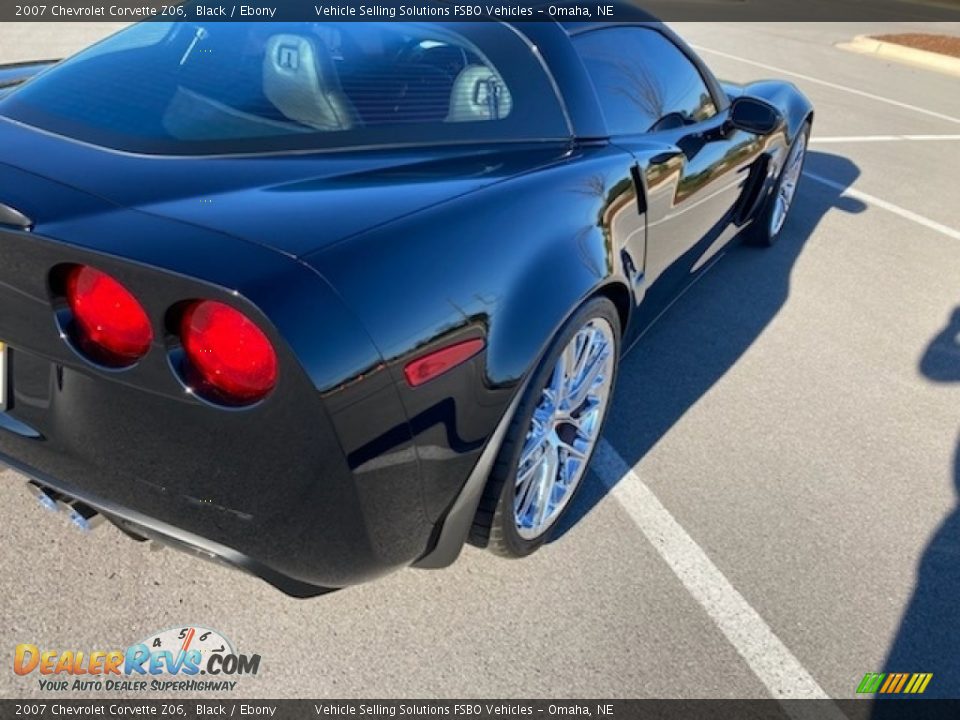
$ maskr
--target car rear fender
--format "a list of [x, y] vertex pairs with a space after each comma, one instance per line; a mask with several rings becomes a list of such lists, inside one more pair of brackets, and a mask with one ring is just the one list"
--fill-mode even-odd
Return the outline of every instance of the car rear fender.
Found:
[[[563, 321], [588, 297], [613, 282], [625, 287], [622, 262], [608, 229], [611, 204], [619, 211], [637, 212], [635, 203], [615, 203], [625, 191], [619, 182], [628, 170], [622, 151], [608, 147], [588, 152], [562, 165], [519, 177], [389, 224], [305, 257], [330, 282], [366, 327], [390, 369], [407, 413], [419, 454], [425, 506], [432, 519], [439, 521], [451, 507], [526, 377], [530, 374]], [[409, 362], [432, 351], [473, 336], [485, 339], [485, 352], [423, 385], [410, 388], [402, 371]]]

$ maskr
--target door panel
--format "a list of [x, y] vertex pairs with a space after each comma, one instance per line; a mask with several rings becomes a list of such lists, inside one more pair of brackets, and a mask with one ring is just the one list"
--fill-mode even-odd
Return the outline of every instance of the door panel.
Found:
[[[731, 221], [746, 182], [750, 166], [761, 149], [755, 137], [738, 131], [714, 140], [705, 139], [719, 133], [726, 118], [725, 112], [708, 121], [686, 128], [645, 137], [641, 144], [623, 143], [635, 156], [643, 172], [647, 187], [648, 206], [647, 281], [652, 283], [663, 277], [674, 264], [680, 261], [686, 274], [700, 267], [722, 247], [722, 241], [730, 238], [735, 231]], [[658, 145], [676, 146], [683, 151], [660, 163], [656, 150], [646, 149], [655, 138]]]
[[670, 38], [651, 27], [621, 26], [597, 29], [574, 36], [573, 42], [594, 85], [614, 143], [629, 151], [636, 161], [635, 177], [642, 183], [646, 209], [646, 239], [642, 273], [644, 287], [637, 295], [644, 298], [638, 323], [641, 327], [657, 316], [737, 231], [732, 221], [751, 166], [762, 148], [756, 137], [727, 127], [727, 103], [714, 98], [699, 69]]
[[[726, 119], [724, 112], [713, 121], [682, 133], [675, 131], [618, 142], [633, 153], [647, 200], [644, 281], [646, 285], [639, 323], [645, 325], [655, 318], [733, 238], [738, 229], [733, 222], [752, 164], [760, 154], [761, 145], [755, 136], [733, 130], [725, 139], [705, 140]], [[685, 150], [678, 153], [669, 152], [674, 147]]]

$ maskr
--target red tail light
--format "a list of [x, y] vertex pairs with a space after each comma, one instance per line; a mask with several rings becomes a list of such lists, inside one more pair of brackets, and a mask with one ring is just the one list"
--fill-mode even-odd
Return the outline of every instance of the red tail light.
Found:
[[276, 352], [266, 335], [246, 316], [228, 305], [214, 301], [199, 301], [188, 308], [181, 321], [181, 340], [192, 370], [190, 381], [200, 384], [195, 389], [202, 395], [236, 404], [249, 404], [266, 396], [276, 384], [278, 369]]
[[481, 339], [471, 339], [437, 350], [408, 363], [404, 369], [406, 380], [411, 387], [416, 387], [436, 377], [471, 358], [483, 349], [485, 342]]
[[69, 271], [66, 281], [66, 297], [76, 325], [76, 340], [82, 349], [98, 361], [111, 366], [120, 367], [131, 365], [146, 354], [154, 337], [149, 319], [143, 307], [125, 287], [105, 273], [89, 266], [75, 266]]

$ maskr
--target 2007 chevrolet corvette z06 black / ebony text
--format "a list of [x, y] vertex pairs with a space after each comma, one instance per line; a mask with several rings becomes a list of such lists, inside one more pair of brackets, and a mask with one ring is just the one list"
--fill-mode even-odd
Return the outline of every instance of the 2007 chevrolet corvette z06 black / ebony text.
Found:
[[31, 478], [30, 488], [48, 505], [61, 505], [79, 525], [99, 513], [136, 538], [158, 540], [245, 568], [289, 593], [305, 596], [361, 582], [402, 566], [441, 567], [452, 563], [467, 540], [509, 556], [526, 556], [546, 541], [579, 486], [603, 428], [622, 352], [737, 235], [768, 245], [780, 235], [799, 181], [812, 119], [811, 104], [788, 82], [722, 85], [684, 43], [664, 26], [639, 13], [631, 23], [149, 23], [133, 26], [61, 63], [0, 69], [0, 340], [4, 341], [0, 460]]

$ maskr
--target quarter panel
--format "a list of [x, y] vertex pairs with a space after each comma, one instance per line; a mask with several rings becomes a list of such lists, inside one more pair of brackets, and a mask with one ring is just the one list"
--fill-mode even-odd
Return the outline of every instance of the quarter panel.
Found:
[[[411, 424], [419, 456], [427, 504], [437, 515], [449, 505], [510, 401], [519, 382], [532, 370], [557, 328], [584, 299], [610, 281], [626, 282], [620, 250], [611, 230], [621, 213], [637, 214], [636, 198], [629, 173], [630, 155], [612, 145], [571, 150], [550, 167], [518, 177], [337, 244], [305, 257], [337, 290], [366, 327], [392, 373]], [[405, 364], [422, 353], [467, 337], [485, 337], [486, 353], [421, 387], [408, 388], [401, 373]]]

